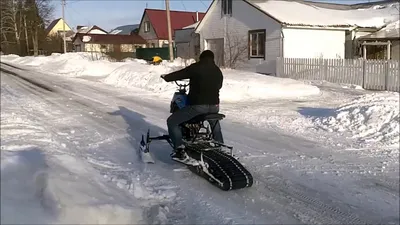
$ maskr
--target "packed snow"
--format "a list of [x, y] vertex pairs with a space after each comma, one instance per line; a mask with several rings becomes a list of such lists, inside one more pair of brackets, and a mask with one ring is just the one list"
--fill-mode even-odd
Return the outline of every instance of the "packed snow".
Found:
[[[369, 92], [358, 86], [344, 85], [335, 88], [354, 89], [354, 94], [332, 95], [333, 92], [320, 90], [321, 86], [286, 78], [278, 78], [240, 70], [224, 69], [224, 85], [221, 91], [221, 109], [231, 119], [266, 128], [274, 128], [303, 136], [309, 139], [331, 141], [330, 134], [343, 134], [350, 133], [353, 139], [345, 140], [340, 136], [347, 144], [353, 147], [358, 143], [361, 149], [372, 144], [394, 148], [398, 143], [398, 109], [399, 103], [398, 94], [394, 93], [368, 95]], [[111, 62], [103, 56], [83, 53], [69, 53], [67, 54], [56, 54], [46, 57], [19, 57], [14, 55], [2, 56], [2, 60], [32, 67], [44, 72], [71, 77], [94, 77], [99, 81], [117, 87], [128, 88], [139, 88], [156, 94], [161, 101], [167, 102], [177, 86], [173, 83], [168, 83], [161, 79], [159, 75], [178, 70], [194, 62], [193, 60], [183, 60], [179, 58], [172, 62], [165, 61], [160, 65], [156, 66], [147, 64], [145, 60], [128, 59], [123, 62]], [[344, 106], [340, 106], [344, 101], [350, 102]], [[317, 110], [321, 112], [316, 116], [313, 112]], [[384, 104], [380, 99], [386, 99]], [[309, 110], [306, 106], [314, 108]]]
[[[69, 140], [68, 134], [72, 135], [76, 132], [68, 126], [69, 133], [65, 134], [54, 130], [67, 124], [74, 127], [71, 116], [66, 115], [56, 118], [63, 113], [47, 105], [38, 99], [20, 93], [6, 84], [7, 80], [2, 73], [1, 97], [1, 224], [111, 224], [134, 224], [143, 223], [143, 209], [129, 195], [125, 195], [100, 174], [91, 167], [89, 163], [74, 154], [70, 144], [66, 145]], [[68, 137], [61, 141], [60, 137]], [[44, 123], [42, 116], [46, 118]]]
[[[182, 68], [187, 63], [177, 59], [174, 63], [165, 62], [159, 66], [151, 66], [140, 60], [129, 59], [124, 62], [110, 62], [100, 57], [96, 60], [81, 54], [55, 55], [47, 57], [30, 57], [2, 56], [1, 109], [1, 223], [50, 224], [131, 224], [307, 224], [380, 223], [389, 224], [398, 221], [398, 161], [393, 156], [365, 157], [357, 151], [340, 151], [333, 145], [325, 145], [307, 139], [314, 137], [329, 139], [329, 133], [322, 130], [333, 117], [336, 121], [331, 127], [342, 126], [347, 132], [356, 131], [351, 137], [357, 135], [357, 121], [367, 124], [361, 130], [364, 138], [388, 142], [396, 136], [395, 128], [396, 114], [396, 94], [390, 92], [371, 95], [366, 90], [324, 85], [266, 76], [237, 70], [224, 70], [226, 87], [221, 108], [227, 118], [222, 124], [225, 140], [234, 146], [234, 152], [257, 180], [252, 188], [233, 192], [222, 192], [169, 158], [170, 149], [167, 143], [152, 143], [152, 152], [156, 160], [156, 164], [148, 165], [140, 164], [136, 151], [142, 134], [150, 128], [153, 135], [166, 132], [166, 119], [169, 115], [169, 99], [175, 88], [160, 81], [158, 75]], [[350, 106], [358, 103], [369, 108], [363, 118]], [[29, 78], [54, 90], [49, 91], [17, 77]], [[263, 128], [270, 123], [280, 126], [286, 133]], [[370, 136], [368, 129], [382, 130], [381, 136]], [[392, 136], [383, 137], [385, 130], [392, 131]], [[150, 81], [138, 84], [141, 76]], [[340, 110], [349, 112], [343, 116], [338, 116]], [[384, 107], [379, 98], [392, 107]], [[7, 67], [3, 62], [14, 64]], [[388, 117], [378, 119], [379, 115]], [[235, 91], [242, 94], [233, 95]]]
[[[100, 56], [80, 53], [69, 53], [65, 55], [55, 54], [48, 57], [26, 57], [20, 58], [13, 56], [9, 58], [11, 62], [39, 67], [43, 71], [70, 76], [94, 76], [105, 77], [101, 80], [106, 83], [119, 87], [135, 87], [142, 88], [170, 97], [170, 92], [176, 90], [176, 85], [173, 83], [168, 83], [161, 79], [160, 75], [180, 69], [194, 62], [193, 60], [183, 60], [179, 58], [173, 62], [164, 62], [160, 65], [156, 66], [147, 64], [144, 60], [135, 60], [124, 62], [110, 62], [105, 59], [92, 61], [93, 58], [101, 58]], [[311, 96], [320, 94], [319, 88], [291, 79], [283, 79], [251, 73], [241, 72], [233, 70], [224, 70], [224, 85], [221, 91], [221, 101], [252, 101], [260, 99], [269, 99], [273, 98], [284, 99], [296, 99], [300, 97]]]
[[349, 26], [372, 27], [380, 28], [391, 22], [398, 20], [398, 11], [399, 3], [385, 5], [377, 8], [373, 6], [362, 10], [356, 9], [343, 10], [323, 8], [307, 3], [287, 1], [269, 0], [270, 1], [254, 2], [255, 5], [275, 18], [285, 23], [292, 25], [326, 26]]

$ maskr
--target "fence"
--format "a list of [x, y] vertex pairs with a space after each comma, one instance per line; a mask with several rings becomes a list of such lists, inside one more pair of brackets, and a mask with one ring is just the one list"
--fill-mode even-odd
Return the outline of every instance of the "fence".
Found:
[[325, 80], [329, 82], [347, 84], [353, 84], [362, 86], [364, 89], [375, 90], [384, 90], [400, 92], [400, 60], [374, 60], [352, 59], [330, 59], [308, 58], [277, 58], [277, 76], [282, 77], [305, 80]]
[[[157, 54], [164, 60], [169, 60], [169, 48], [167, 47], [163, 48], [137, 48], [136, 51], [136, 56], [138, 59], [151, 60], [153, 56], [154, 56]], [[173, 51], [174, 58], [176, 58], [176, 46], [175, 48], [174, 46]]]

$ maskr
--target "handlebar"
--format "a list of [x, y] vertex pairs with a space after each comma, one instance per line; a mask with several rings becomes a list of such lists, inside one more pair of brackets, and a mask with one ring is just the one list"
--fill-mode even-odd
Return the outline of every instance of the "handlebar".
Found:
[[187, 87], [190, 85], [188, 84], [179, 84], [176, 80], [175, 83], [178, 87]]

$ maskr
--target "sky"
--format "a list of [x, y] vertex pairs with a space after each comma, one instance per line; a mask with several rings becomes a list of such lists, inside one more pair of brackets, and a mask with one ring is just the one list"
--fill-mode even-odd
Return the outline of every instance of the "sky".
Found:
[[[139, 24], [144, 10], [147, 4], [147, 8], [165, 9], [165, 0], [83, 0], [66, 0], [65, 15], [65, 20], [72, 29], [76, 30], [76, 26], [81, 25], [87, 26], [96, 25], [108, 31], [118, 26], [134, 24]], [[170, 0], [170, 10], [176, 10], [193, 11], [206, 12], [212, 0]], [[61, 18], [62, 14], [61, 0], [54, 0], [53, 2], [55, 9], [53, 15], [54, 19]], [[361, 2], [375, 1], [377, 0], [314, 0], [317, 1], [340, 3], [347, 3], [349, 4]]]

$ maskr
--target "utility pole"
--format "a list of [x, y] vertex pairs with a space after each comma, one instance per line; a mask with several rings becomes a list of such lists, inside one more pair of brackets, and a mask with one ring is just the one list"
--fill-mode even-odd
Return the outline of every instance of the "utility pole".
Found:
[[63, 28], [63, 39], [64, 53], [66, 53], [67, 52], [66, 47], [66, 41], [65, 26], [65, 4], [66, 4], [65, 0], [61, 0], [62, 4], [62, 12]]
[[170, 61], [173, 61], [174, 57], [173, 56], [173, 52], [172, 37], [171, 26], [171, 22], [169, 6], [169, 0], [165, 0], [166, 9], [167, 19], [168, 33], [169, 49]]

